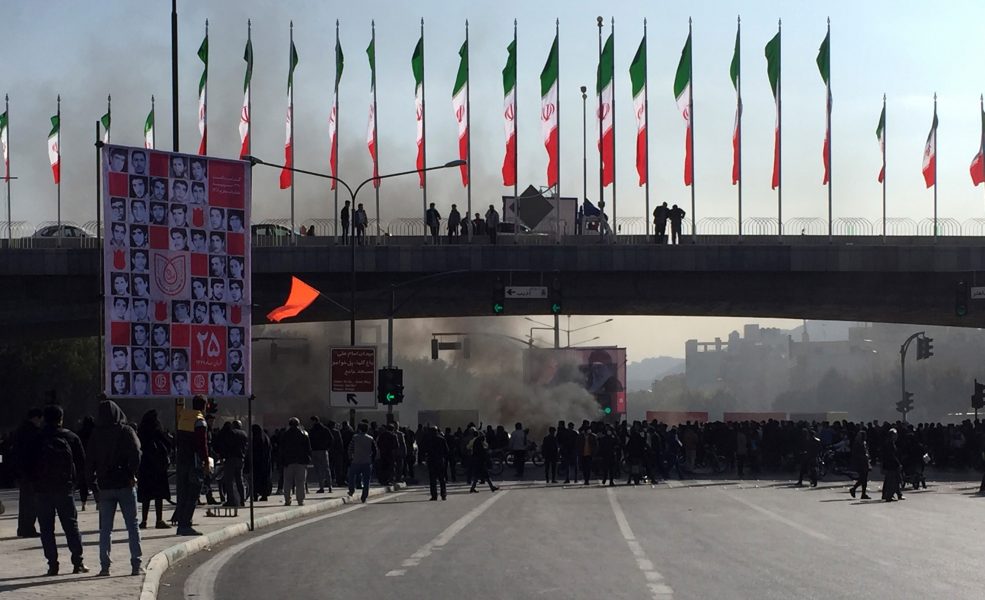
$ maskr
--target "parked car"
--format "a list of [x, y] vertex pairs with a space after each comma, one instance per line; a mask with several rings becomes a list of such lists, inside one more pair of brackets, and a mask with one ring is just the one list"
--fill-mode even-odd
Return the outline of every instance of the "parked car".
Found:
[[497, 226], [497, 230], [498, 234], [513, 235], [517, 230], [517, 226], [519, 226], [519, 235], [542, 236], [546, 236], [551, 234], [544, 232], [538, 232], [534, 231], [527, 226], [521, 223], [520, 224], [513, 222], [504, 222], [500, 221]]
[[61, 226], [57, 225], [50, 225], [42, 227], [35, 231], [32, 237], [39, 238], [55, 238], [59, 237], [66, 238], [87, 238], [91, 236], [78, 226], [63, 224]]
[[292, 232], [289, 228], [282, 225], [270, 223], [260, 223], [251, 226], [251, 233], [254, 238], [279, 238], [277, 239], [290, 238], [298, 233]]

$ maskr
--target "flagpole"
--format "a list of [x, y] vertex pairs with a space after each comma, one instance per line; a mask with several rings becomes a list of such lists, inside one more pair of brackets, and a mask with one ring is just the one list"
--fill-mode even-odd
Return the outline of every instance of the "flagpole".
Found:
[[[980, 146], [983, 157], [982, 164], [982, 177], [985, 182], [985, 123], [983, 123], [981, 134], [981, 146]], [[985, 98], [980, 93], [980, 109], [983, 115], [985, 113]]]
[[[426, 73], [425, 64], [424, 21], [422, 17], [420, 22], [421, 38], [421, 133], [421, 143], [422, 169], [426, 169], [427, 164], [426, 159], [426, 98], [425, 77]], [[422, 171], [421, 176], [422, 200], [423, 212], [425, 223], [427, 222], [427, 173]], [[438, 239], [440, 240], [440, 230]]]
[[7, 117], [6, 133], [7, 137], [7, 144], [5, 162], [5, 174], [7, 198], [8, 228], [8, 248], [12, 242], [12, 218], [11, 209], [12, 205], [11, 198], [11, 180], [9, 167], [10, 145], [9, 116], [9, 94], [5, 94], [5, 113]]
[[[612, 212], [613, 220], [612, 227], [614, 238], [618, 235], [617, 215], [616, 214], [617, 202], [616, 150], [617, 146], [616, 137], [616, 99], [615, 72], [613, 67], [612, 90], [612, 104], [611, 108], [612, 120], [612, 144], [613, 148], [612, 157], [613, 162], [612, 169], [613, 178], [612, 185]], [[614, 17], [611, 17], [610, 30], [613, 41], [613, 57], [615, 52], [614, 21]]]
[[740, 241], [742, 238], [742, 143], [742, 112], [741, 89], [741, 17], [737, 15], [737, 44], [739, 52], [737, 64], [736, 82], [737, 96], [737, 121], [736, 130], [738, 147], [737, 151], [738, 185], [737, 189], [738, 197], [738, 234]]
[[[339, 116], [339, 86], [338, 59], [338, 50], [340, 43], [339, 19], [336, 19], [336, 56], [335, 99], [335, 112], [334, 116], [335, 124], [335, 135], [332, 141], [333, 144], [332, 153], [336, 158], [336, 169], [337, 173], [339, 160], [338, 154]], [[338, 217], [338, 185], [333, 181], [334, 192], [333, 207], [334, 237], [334, 243], [338, 245], [338, 230], [339, 226]], [[350, 220], [354, 222], [353, 215], [350, 215]], [[354, 211], [355, 209], [349, 209]]]
[[[110, 119], [110, 125], [111, 123], [111, 95], [107, 95], [107, 114]], [[111, 142], [111, 127], [107, 127], [106, 132], [106, 142], [109, 143]]]
[[828, 74], [826, 85], [826, 113], [828, 145], [827, 150], [828, 178], [828, 215], [829, 243], [832, 239], [833, 233], [833, 193], [832, 188], [833, 182], [832, 145], [832, 133], [831, 122], [832, 102], [830, 78], [830, 17], [827, 18], [827, 26], [828, 52], [829, 59]]
[[[372, 45], [374, 50], [373, 73], [373, 138], [375, 158], [374, 170], [374, 174], [378, 174], [379, 158], [380, 150], [378, 142], [377, 89], [375, 74], [375, 52], [376, 48], [375, 41], [375, 20], [371, 21], [372, 31]], [[379, 178], [374, 183], [377, 225], [377, 244], [380, 244], [380, 209]], [[354, 229], [352, 229], [353, 237], [350, 241], [354, 246]], [[350, 210], [355, 211], [355, 205]], [[352, 222], [354, 225], [354, 218]]]
[[646, 54], [647, 50], [646, 37], [647, 39], [647, 21], [644, 17], [644, 58], [644, 86], [643, 90], [644, 98], [644, 119], [645, 125], [644, 136], [645, 158], [644, 170], [645, 176], [645, 197], [646, 213], [644, 217], [645, 225], [645, 233], [648, 241], [649, 238], [651, 220], [650, 205], [650, 188], [649, 165], [649, 130], [648, 107], [648, 63]]
[[171, 51], [172, 73], [172, 116], [173, 152], [179, 152], [179, 104], [178, 100], [179, 92], [179, 86], [178, 81], [179, 77], [178, 60], [178, 29], [177, 6], [177, 0], [172, 0], [171, 27]]
[[782, 105], [781, 97], [782, 79], [782, 34], [782, 21], [778, 19], [778, 40], [779, 46], [777, 54], [777, 88], [776, 93], [777, 115], [777, 130], [776, 151], [778, 159], [777, 170], [778, 228], [778, 233], [781, 239], [783, 234], [782, 207]]
[[[882, 137], [883, 135], [882, 154], [883, 170], [882, 193], [882, 218], [883, 242], [885, 242], [887, 231], [887, 220], [886, 216], [887, 208], [887, 187], [886, 180], [887, 176], [886, 169], [886, 144], [888, 124], [888, 117], [886, 117], [883, 124]], [[886, 95], [884, 92], [883, 103], [883, 115], [886, 115]]]
[[[466, 43], [466, 71], [467, 75], [466, 90], [466, 135], [467, 152], [466, 154], [468, 179], [467, 192], [467, 204], [466, 223], [469, 219], [471, 214], [472, 188], [471, 159], [471, 107], [470, 103], [471, 79], [469, 51], [469, 24], [467, 19], [465, 23]], [[467, 241], [471, 239], [471, 227], [468, 227], [469, 237]]]
[[[207, 108], [208, 98], [208, 88], [209, 84], [208, 79], [208, 53], [206, 53], [205, 68], [205, 80], [203, 109], [204, 125], [202, 135], [202, 145], [203, 155], [207, 155], [207, 126], [208, 112]], [[206, 19], [205, 26], [205, 35], [206, 45], [208, 42], [208, 36], [209, 24], [208, 19]]]
[[556, 38], [558, 42], [557, 69], [557, 78], [556, 82], [558, 91], [558, 95], [556, 111], [557, 119], [557, 137], [558, 141], [557, 148], [556, 175], [555, 227], [556, 243], [560, 243], [560, 221], [561, 183], [560, 175], [561, 171], [561, 144], [560, 133], [561, 129], [560, 108], [560, 100], [561, 96], [560, 91], [560, 51], [559, 28], [559, 17], [556, 21]]
[[[598, 125], [599, 167], [599, 200], [602, 208], [600, 216], [603, 222], [605, 220], [604, 201], [604, 163], [603, 158], [604, 154], [603, 141], [603, 121], [602, 116], [603, 106], [602, 91], [598, 87], [598, 80], [597, 83], [597, 91], [598, 107], [596, 113], [596, 118]], [[598, 54], [599, 68], [601, 71], [602, 51], [602, 39], [603, 17], [597, 16], [598, 38]], [[604, 235], [604, 225], [600, 223], [599, 233]], [[560, 148], [558, 151], [560, 155]]]
[[[292, 73], [294, 64], [293, 61], [294, 48], [293, 39], [293, 20], [291, 20], [289, 37], [290, 41], [289, 52], [289, 75], [291, 79], [289, 104], [290, 122], [290, 164], [294, 166], [294, 114], [293, 116], [294, 104], [293, 75]], [[293, 234], [295, 227], [295, 181], [294, 171], [290, 170], [290, 198], [291, 230], [292, 234], [291, 239], [296, 243], [295, 237]]]
[[61, 131], [60, 108], [60, 93], [57, 98], [57, 107], [58, 129], [56, 136], [56, 143], [57, 161], [59, 173], [57, 184], [57, 220], [59, 237], [58, 238], [58, 246], [61, 246], [62, 233], [61, 226], [61, 153], [61, 146], [60, 141]]
[[935, 242], [938, 235], [938, 196], [937, 165], [938, 143], [937, 136], [937, 95], [935, 91], [934, 98], [934, 116], [933, 127], [934, 149], [934, 163], [933, 167], [934, 179], [934, 186], [933, 195], [934, 211], [933, 220], [934, 234]]
[[[103, 381], [105, 374], [105, 363], [104, 334], [105, 322], [104, 279], [105, 263], [100, 255], [97, 298], [101, 301], [97, 310], [99, 327], [97, 336], [98, 344], [97, 354], [99, 379]], [[102, 195], [101, 191], [102, 177], [101, 161], [102, 149], [100, 130], [100, 122], [97, 118], [95, 126], [96, 131], [95, 142], [96, 208], [96, 239], [102, 237], [101, 207]]]
[[[152, 120], [151, 139], [151, 149], [156, 149], [156, 124]], [[152, 106], [151, 113], [155, 122], [156, 120], [155, 107], [155, 103], [154, 94], [151, 98]]]
[[[516, 232], [520, 222], [520, 201], [518, 197], [518, 159], [519, 149], [517, 133], [518, 132], [517, 117], [518, 108], [517, 91], [519, 78], [515, 74], [518, 61], [517, 36], [517, 19], [514, 19], [514, 39], [513, 37], [515, 66], [514, 72], [513, 118], [513, 128], [514, 162], [513, 166], [514, 182], [513, 188], [514, 198], [514, 243], [518, 242]], [[470, 228], [470, 233], [473, 229], [474, 228]]]
[[[250, 81], [247, 91], [247, 123], [248, 127], [247, 131], [246, 148], [248, 155], [251, 155], [252, 149], [252, 136], [253, 132], [252, 121], [252, 68], [251, 66]], [[252, 26], [251, 19], [248, 19], [248, 44], [250, 47], [251, 51], [250, 55], [252, 60], [252, 53], [251, 34]]]
[[691, 157], [691, 163], [690, 167], [691, 173], [691, 241], [695, 244], [697, 232], [696, 229], [695, 204], [695, 185], [696, 185], [694, 173], [695, 158], [694, 151], [694, 132], [693, 89], [693, 49], [692, 26], [692, 20], [689, 16], [689, 40], [692, 40], [691, 51], [691, 59], [689, 62], [688, 86], [689, 94], [688, 105], [689, 117], [689, 126], [691, 130], [691, 135], [689, 138], [689, 147], [688, 152]]

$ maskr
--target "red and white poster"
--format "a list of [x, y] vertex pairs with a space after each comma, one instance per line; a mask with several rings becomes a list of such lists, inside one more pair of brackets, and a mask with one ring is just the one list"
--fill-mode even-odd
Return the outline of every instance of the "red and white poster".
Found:
[[144, 397], [205, 395], [215, 397], [239, 397], [251, 394], [250, 344], [251, 296], [250, 212], [251, 200], [250, 169], [246, 162], [120, 146], [107, 145], [102, 148], [104, 233], [106, 394], [111, 397]]

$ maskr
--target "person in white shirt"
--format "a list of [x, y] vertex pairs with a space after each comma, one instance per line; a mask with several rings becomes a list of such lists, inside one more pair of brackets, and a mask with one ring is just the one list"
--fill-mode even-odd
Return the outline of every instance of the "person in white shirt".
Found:
[[522, 423], [515, 423], [515, 428], [510, 437], [508, 447], [513, 456], [517, 479], [522, 479], [524, 474], [524, 467], [526, 459], [527, 443], [527, 437], [526, 433], [523, 429]]

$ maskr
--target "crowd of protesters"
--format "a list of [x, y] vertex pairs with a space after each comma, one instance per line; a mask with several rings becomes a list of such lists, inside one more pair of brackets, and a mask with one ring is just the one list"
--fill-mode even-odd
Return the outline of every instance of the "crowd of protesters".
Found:
[[[542, 466], [545, 484], [655, 484], [675, 476], [682, 479], [711, 471], [741, 478], [767, 473], [798, 473], [797, 485], [816, 485], [823, 462], [841, 466], [841, 473], [855, 480], [848, 493], [866, 500], [870, 469], [880, 468], [883, 501], [901, 500], [906, 486], [925, 487], [924, 467], [961, 470], [981, 469], [985, 460], [985, 423], [966, 421], [951, 425], [843, 421], [812, 423], [786, 421], [687, 423], [676, 426], [644, 421], [609, 423], [600, 421], [564, 422], [534, 432], [517, 422], [509, 432], [505, 426], [467, 424], [454, 430], [421, 423], [415, 430], [394, 422], [383, 425], [362, 421], [355, 426], [311, 416], [304, 427], [297, 417], [271, 433], [254, 423], [251, 438], [239, 420], [228, 420], [218, 429], [204, 397], [196, 395], [190, 407], [179, 410], [176, 435], [167, 434], [155, 409], [146, 412], [137, 425], [112, 400], [101, 400], [96, 417], [84, 417], [75, 433], [63, 427], [64, 412], [56, 405], [30, 410], [22, 426], [0, 441], [3, 469], [11, 469], [20, 491], [17, 536], [40, 537], [50, 576], [60, 572], [54, 530], [56, 515], [64, 532], [75, 574], [87, 572], [78, 524], [75, 491], [83, 512], [92, 494], [99, 512], [99, 575], [109, 575], [112, 525], [118, 507], [127, 530], [132, 574], [143, 572], [139, 530], [147, 527], [151, 506], [155, 511], [153, 528], [176, 528], [177, 535], [200, 535], [191, 525], [196, 506], [218, 504], [236, 511], [250, 499], [267, 503], [275, 493], [287, 505], [302, 505], [313, 487], [316, 494], [339, 488], [366, 501], [372, 479], [382, 486], [422, 483], [425, 468], [432, 501], [447, 499], [447, 483], [463, 478], [473, 494], [481, 484], [496, 492], [493, 464], [512, 464], [517, 480], [525, 478], [528, 461]], [[169, 519], [164, 518], [164, 501], [175, 506]], [[985, 477], [979, 492], [985, 495]]]

